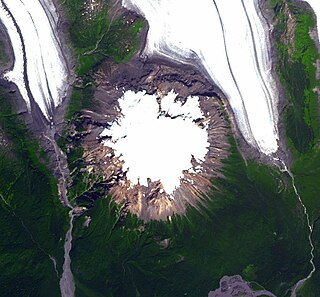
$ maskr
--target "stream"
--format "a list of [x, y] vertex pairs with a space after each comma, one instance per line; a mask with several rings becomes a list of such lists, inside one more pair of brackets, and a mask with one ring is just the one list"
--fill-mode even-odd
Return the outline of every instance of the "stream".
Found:
[[[53, 149], [53, 160], [56, 170], [55, 175], [59, 177], [58, 189], [61, 202], [64, 206], [69, 208], [69, 227], [65, 239], [63, 272], [60, 281], [60, 288], [62, 297], [73, 297], [75, 289], [74, 281], [71, 269], [71, 264], [70, 253], [72, 246], [72, 241], [73, 221], [76, 214], [79, 214], [79, 210], [73, 208], [67, 197], [67, 189], [69, 177], [69, 173], [66, 155], [61, 150], [57, 144], [55, 138], [56, 133], [55, 124], [53, 120], [54, 109], [59, 105], [65, 96], [68, 85], [66, 84], [68, 72], [65, 59], [62, 53], [62, 49], [57, 31], [58, 15], [52, 2], [47, 0], [40, 1], [36, 0], [21, 1], [19, 0], [0, 0], [0, 20], [6, 29], [12, 45], [14, 57], [14, 63], [13, 68], [5, 72], [4, 78], [16, 84], [25, 102], [27, 108], [29, 112], [34, 112], [31, 102], [34, 101], [38, 106], [47, 121], [46, 129], [43, 133], [43, 137], [48, 141], [49, 147]], [[53, 263], [57, 275], [57, 263], [54, 257], [48, 255]]]
[[60, 286], [61, 296], [64, 297], [73, 297], [75, 293], [75, 286], [74, 281], [73, 274], [71, 270], [71, 262], [70, 253], [72, 246], [72, 240], [73, 222], [75, 215], [75, 214], [72, 208], [69, 212], [70, 223], [69, 228], [66, 234], [64, 248], [64, 258], [63, 271], [62, 276], [60, 280]]
[[63, 272], [60, 281], [60, 289], [62, 297], [75, 297], [75, 287], [74, 280], [71, 268], [71, 263], [70, 252], [72, 248], [72, 238], [73, 224], [75, 216], [81, 213], [82, 209], [72, 206], [67, 196], [67, 190], [69, 175], [67, 160], [67, 156], [65, 154], [60, 148], [57, 143], [55, 139], [56, 130], [53, 123], [50, 128], [43, 135], [50, 143], [54, 150], [55, 161], [58, 171], [58, 175], [60, 176], [58, 186], [60, 199], [63, 204], [70, 209], [69, 214], [69, 227], [65, 237], [64, 250], [64, 257]]
[[275, 161], [277, 161], [281, 163], [283, 167], [283, 168], [277, 167], [279, 168], [281, 172], [283, 172], [287, 173], [290, 177], [292, 182], [292, 186], [297, 197], [304, 211], [304, 212], [309, 230], [308, 241], [309, 239], [309, 244], [311, 248], [310, 253], [310, 258], [309, 263], [311, 264], [312, 268], [312, 269], [308, 275], [304, 278], [298, 281], [291, 289], [291, 297], [296, 297], [297, 295], [298, 290], [302, 287], [307, 280], [311, 278], [316, 269], [314, 262], [314, 245], [312, 241], [313, 226], [310, 221], [310, 218], [305, 205], [302, 200], [300, 195], [295, 184], [295, 179], [293, 174], [283, 161], [275, 157]]

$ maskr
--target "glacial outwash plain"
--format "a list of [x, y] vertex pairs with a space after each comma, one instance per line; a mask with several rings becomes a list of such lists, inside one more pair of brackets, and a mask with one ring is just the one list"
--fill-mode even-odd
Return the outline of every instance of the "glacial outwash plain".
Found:
[[320, 1], [316, 0], [42, 0], [0, 0], [0, 297], [250, 297], [259, 296], [282, 297], [320, 297]]

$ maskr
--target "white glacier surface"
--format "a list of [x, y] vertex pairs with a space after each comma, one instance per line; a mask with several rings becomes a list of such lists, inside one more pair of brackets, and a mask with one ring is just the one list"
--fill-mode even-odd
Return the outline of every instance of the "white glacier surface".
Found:
[[15, 62], [12, 70], [4, 74], [4, 77], [8, 80], [14, 82], [17, 86], [26, 104], [28, 109], [30, 109], [30, 100], [27, 92], [25, 83], [24, 78], [24, 64], [22, 44], [18, 31], [17, 31], [13, 20], [9, 14], [5, 9], [2, 2], [0, 2], [0, 19], [4, 26], [5, 26], [12, 44], [13, 52], [14, 52]]
[[[56, 30], [56, 24], [53, 18], [58, 16], [53, 11], [47, 15], [43, 7], [45, 3], [52, 11], [54, 7], [49, 2], [45, 0], [40, 1], [36, 0], [2, 0], [1, 5], [1, 20], [6, 27], [14, 50], [14, 55], [15, 61], [13, 69], [5, 74], [5, 77], [16, 84], [30, 111], [30, 101], [23, 78], [26, 74], [31, 94], [37, 104], [45, 117], [50, 121], [54, 108], [59, 105], [65, 94], [67, 82], [67, 69], [60, 46]], [[24, 45], [26, 61], [26, 70], [23, 66], [23, 60], [22, 41]], [[11, 19], [3, 8], [5, 5], [12, 15]], [[16, 23], [17, 27], [13, 24], [12, 17]], [[20, 38], [19, 31], [23, 39]]]
[[192, 63], [202, 66], [212, 79], [224, 93], [229, 101], [234, 113], [239, 128], [247, 142], [266, 154], [271, 154], [277, 151], [278, 147], [277, 110], [278, 95], [276, 85], [271, 73], [270, 45], [267, 25], [257, 7], [257, 0], [236, 0], [232, 1], [220, 0], [198, 0], [197, 2], [180, 0], [123, 0], [122, 5], [128, 9], [138, 12], [146, 18], [150, 26], [144, 53], [149, 56], [156, 54], [182, 62]]
[[[191, 160], [192, 156], [199, 162], [204, 161], [209, 146], [208, 139], [208, 133], [206, 128], [202, 129], [196, 125], [193, 121], [199, 118], [204, 118], [199, 106], [199, 97], [189, 97], [185, 105], [175, 101], [177, 94], [171, 92], [161, 100], [161, 111], [157, 99], [157, 95], [149, 95], [144, 92], [140, 92], [126, 91], [119, 100], [119, 105], [122, 116], [112, 123], [110, 128], [104, 130], [100, 136], [110, 136], [111, 139], [104, 140], [104, 145], [113, 148], [117, 157], [124, 161], [123, 170], [127, 172], [127, 178], [134, 184], [138, 184], [148, 186], [148, 177], [154, 182], [160, 180], [164, 189], [168, 194], [172, 194], [175, 189], [180, 186], [180, 180], [183, 175], [183, 171], [192, 168]], [[164, 115], [174, 116], [173, 119]]]

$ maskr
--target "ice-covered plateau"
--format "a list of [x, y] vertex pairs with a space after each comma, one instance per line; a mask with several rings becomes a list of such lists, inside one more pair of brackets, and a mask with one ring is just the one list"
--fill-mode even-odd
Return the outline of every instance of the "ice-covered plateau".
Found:
[[17, 86], [26, 104], [29, 111], [31, 111], [31, 101], [32, 97], [47, 120], [51, 120], [53, 114], [54, 108], [58, 106], [65, 95], [67, 87], [67, 69], [60, 42], [57, 33], [57, 26], [58, 16], [54, 6], [50, 0], [0, 0], [0, 19], [6, 28], [13, 48], [14, 56], [14, 67], [3, 75], [8, 80], [14, 82]]
[[[81, 143], [84, 149], [83, 161], [86, 171], [99, 176], [100, 183], [113, 198], [115, 202], [124, 206], [125, 210], [135, 214], [145, 221], [154, 220], [165, 220], [173, 214], [184, 214], [188, 206], [198, 208], [205, 203], [204, 197], [213, 189], [212, 180], [222, 177], [222, 160], [228, 157], [230, 128], [225, 116], [225, 108], [222, 103], [216, 96], [215, 90], [205, 78], [191, 67], [177, 67], [152, 63], [143, 68], [143, 62], [138, 61], [125, 67], [111, 62], [101, 69], [102, 72], [117, 68], [106, 80], [102, 80], [96, 93], [96, 98], [101, 103], [97, 112], [84, 111], [87, 120], [84, 125], [84, 137]], [[98, 76], [106, 77], [104, 72]]]
[[175, 102], [177, 95], [173, 91], [162, 98], [160, 106], [157, 100], [157, 95], [149, 95], [144, 92], [140, 92], [126, 91], [119, 100], [119, 104], [122, 115], [118, 120], [113, 122], [110, 127], [104, 130], [101, 136], [107, 136], [111, 137], [104, 141], [104, 145], [114, 149], [116, 155], [124, 162], [123, 169], [127, 173], [127, 177], [130, 182], [130, 188], [135, 184], [139, 184], [148, 187], [149, 180], [154, 182], [161, 181], [162, 187], [171, 197], [176, 188], [180, 186], [180, 180], [183, 176], [183, 171], [192, 169], [192, 158], [201, 164], [203, 162], [209, 147], [207, 128], [200, 128], [194, 121], [205, 118], [200, 109], [197, 97], [189, 97], [184, 105], [180, 102]]
[[116, 201], [122, 201], [129, 198], [131, 210], [145, 220], [154, 219], [164, 219], [173, 213], [184, 213], [187, 204], [197, 207], [202, 195], [208, 192], [211, 186], [211, 180], [219, 170], [219, 159], [225, 157], [227, 150], [223, 150], [224, 144], [216, 144], [224, 134], [224, 121], [220, 118], [218, 109], [210, 104], [212, 99], [207, 98], [207, 107], [204, 103], [200, 106], [198, 97], [189, 96], [181, 102], [173, 90], [165, 94], [161, 93], [150, 95], [144, 91], [136, 92], [127, 90], [118, 101], [119, 105], [117, 108], [120, 115], [100, 135], [104, 140], [105, 151], [104, 160], [107, 172], [118, 166], [122, 173], [118, 174], [117, 181], [110, 191]]
[[149, 56], [158, 55], [181, 62], [194, 64], [200, 67], [224, 93], [229, 101], [234, 113], [238, 126], [246, 141], [266, 155], [274, 153], [278, 150], [278, 132], [277, 125], [278, 117], [277, 110], [278, 94], [275, 82], [271, 73], [270, 43], [268, 26], [259, 9], [258, 0], [238, 0], [234, 1], [216, 0], [199, 0], [196, 4], [192, 1], [176, 0], [161, 0], [153, 1], [123, 0], [122, 5], [127, 9], [135, 11], [145, 17], [149, 24], [149, 30], [144, 55]]

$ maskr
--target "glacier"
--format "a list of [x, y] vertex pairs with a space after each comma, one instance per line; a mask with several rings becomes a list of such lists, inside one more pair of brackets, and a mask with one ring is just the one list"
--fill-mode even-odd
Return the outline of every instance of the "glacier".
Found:
[[103, 141], [104, 145], [113, 149], [116, 156], [123, 162], [123, 170], [133, 186], [138, 184], [148, 187], [149, 179], [154, 182], [161, 181], [164, 190], [171, 195], [179, 186], [185, 170], [191, 169], [193, 165], [191, 164], [192, 157], [198, 162], [203, 163], [209, 147], [207, 128], [201, 129], [194, 121], [204, 116], [200, 109], [198, 97], [188, 97], [185, 105], [176, 100], [177, 94], [172, 91], [162, 98], [159, 111], [158, 95], [147, 95], [145, 90], [136, 93], [132, 91], [126, 91], [118, 101], [121, 113], [121, 117], [111, 123], [109, 128], [104, 129], [99, 137], [108, 136], [106, 140]]
[[264, 154], [269, 155], [275, 153], [278, 149], [279, 136], [277, 127], [278, 119], [277, 105], [279, 97], [275, 80], [272, 74], [272, 69], [269, 34], [269, 29], [266, 22], [259, 9], [258, 0], [240, 0], [234, 1], [214, 0], [199, 0], [196, 4], [192, 1], [174, 0], [155, 0], [151, 1], [123, 0], [122, 5], [126, 8], [136, 12], [145, 17], [149, 24], [149, 30], [143, 55], [148, 56], [159, 55], [179, 62], [194, 64], [201, 68], [223, 92], [231, 105], [238, 126], [245, 140]]
[[24, 76], [24, 69], [23, 46], [19, 34], [16, 29], [15, 24], [11, 16], [5, 8], [1, 0], [0, 5], [0, 19], [7, 31], [11, 42], [15, 59], [14, 65], [12, 70], [6, 73], [5, 73], [4, 77], [8, 80], [14, 82], [17, 86], [26, 104], [28, 109], [30, 110], [30, 99], [28, 95], [25, 83]]
[[6, 28], [14, 51], [14, 67], [3, 75], [6, 79], [16, 84], [26, 104], [29, 111], [31, 111], [31, 97], [32, 97], [47, 120], [52, 121], [54, 109], [60, 104], [66, 93], [68, 71], [57, 33], [57, 26], [58, 16], [52, 3], [48, 0], [1, 0], [0, 5], [0, 19]]

